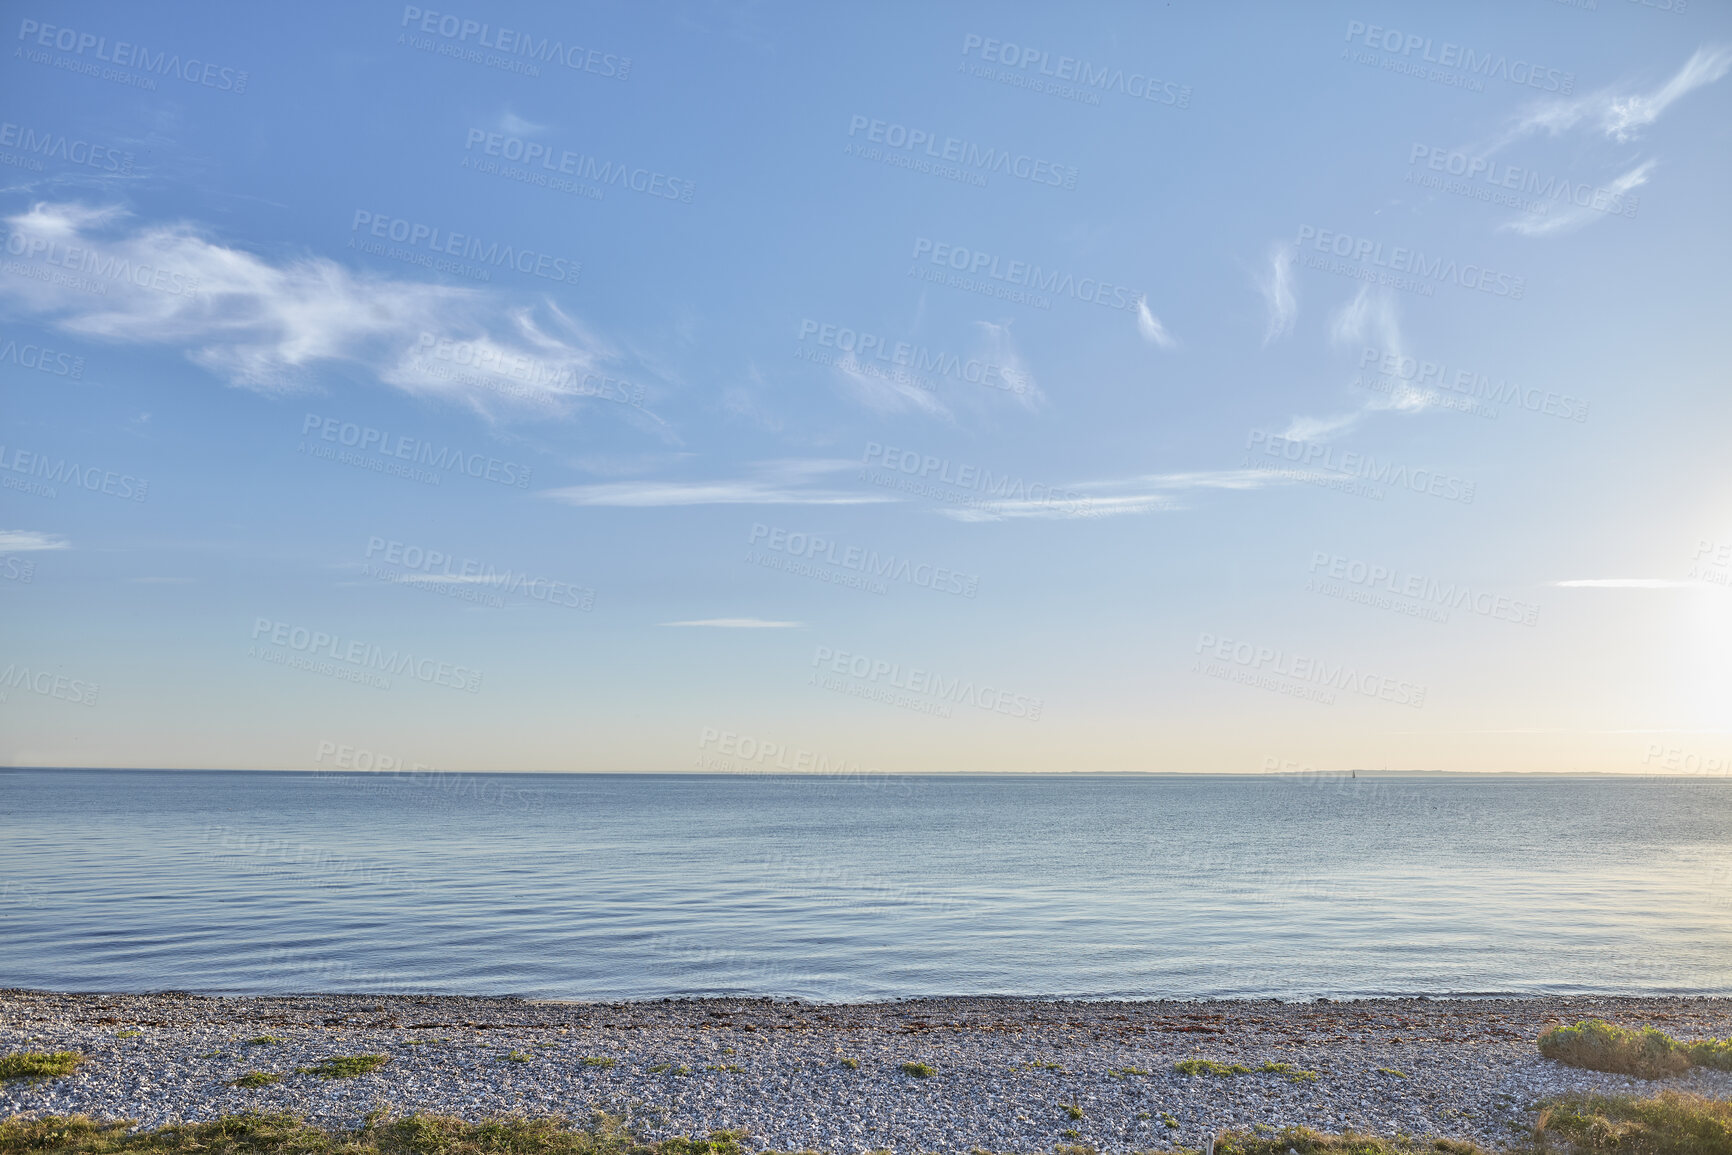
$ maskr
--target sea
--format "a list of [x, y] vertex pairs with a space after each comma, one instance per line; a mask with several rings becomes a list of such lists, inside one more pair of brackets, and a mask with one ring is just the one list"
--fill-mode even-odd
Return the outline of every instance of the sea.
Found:
[[1158, 999], [1732, 993], [1732, 779], [1419, 774], [803, 776], [0, 770], [0, 987], [107, 992], [477, 994], [597, 1001], [728, 994], [845, 1002], [951, 995]]

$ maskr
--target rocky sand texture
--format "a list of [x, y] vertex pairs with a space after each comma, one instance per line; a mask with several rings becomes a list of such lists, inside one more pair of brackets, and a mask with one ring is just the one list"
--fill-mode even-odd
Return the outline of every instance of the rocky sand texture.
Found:
[[[0, 991], [0, 1050], [78, 1050], [89, 1058], [71, 1077], [0, 1086], [0, 1115], [83, 1113], [152, 1126], [252, 1109], [295, 1112], [327, 1126], [353, 1127], [369, 1109], [439, 1112], [476, 1120], [510, 1114], [587, 1116], [593, 1107], [629, 1114], [653, 1137], [741, 1128], [751, 1147], [834, 1152], [1051, 1151], [1059, 1143], [1091, 1144], [1104, 1152], [1200, 1147], [1219, 1129], [1302, 1124], [1321, 1129], [1451, 1136], [1507, 1147], [1543, 1096], [1577, 1090], [1650, 1093], [1656, 1084], [1562, 1067], [1540, 1057], [1533, 1040], [1549, 1025], [1595, 1016], [1632, 1026], [1654, 1023], [1680, 1039], [1732, 1035], [1732, 1000], [1651, 998], [1399, 999], [1340, 1002], [1069, 1002], [949, 998], [863, 1005], [823, 1005], [748, 999], [704, 999], [602, 1004], [452, 997], [105, 995]], [[296, 1071], [331, 1057], [367, 1053], [390, 1056], [374, 1073], [331, 1080]], [[1282, 1062], [1314, 1074], [1181, 1075], [1174, 1064], [1188, 1058], [1254, 1067]], [[1696, 1070], [1666, 1084], [1732, 1098], [1732, 1073]], [[282, 1082], [249, 1090], [229, 1085], [249, 1070], [279, 1073]], [[903, 1064], [926, 1064], [930, 1076], [906, 1073]]]

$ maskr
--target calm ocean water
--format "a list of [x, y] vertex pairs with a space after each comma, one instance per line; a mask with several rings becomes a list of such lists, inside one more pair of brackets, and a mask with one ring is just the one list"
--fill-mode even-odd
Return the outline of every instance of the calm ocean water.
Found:
[[1083, 776], [836, 779], [708, 776], [412, 776], [186, 772], [0, 771], [0, 987], [260, 993], [313, 991], [487, 993], [595, 999], [734, 992], [841, 1001], [946, 993], [1158, 997], [1282, 997], [1511, 992], [1732, 993], [1732, 781], [1712, 780], [1361, 775], [1357, 780], [1182, 776]]

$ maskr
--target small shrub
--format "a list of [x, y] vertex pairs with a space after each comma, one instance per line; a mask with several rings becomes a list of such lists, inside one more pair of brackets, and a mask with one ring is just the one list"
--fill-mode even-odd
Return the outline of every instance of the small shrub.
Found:
[[530, 1061], [532, 1056], [522, 1051], [513, 1050], [504, 1057], [506, 1061], [520, 1063], [526, 1063]]
[[1077, 1120], [1082, 1118], [1084, 1113], [1080, 1106], [1075, 1104], [1065, 1104], [1061, 1103], [1060, 1105], [1065, 1111], [1068, 1117], [1073, 1120]]
[[69, 1051], [47, 1052], [26, 1052], [11, 1053], [0, 1058], [0, 1080], [8, 1080], [30, 1078], [56, 1078], [71, 1074], [86, 1058], [82, 1053]]
[[355, 1077], [373, 1072], [388, 1061], [389, 1056], [378, 1054], [363, 1054], [328, 1058], [313, 1066], [299, 1069], [301, 1073], [312, 1074], [319, 1078], [328, 1079]]
[[279, 1037], [268, 1035], [260, 1035], [245, 1040], [245, 1045], [250, 1046], [273, 1045], [279, 1045], [287, 1041]]
[[613, 1056], [587, 1056], [582, 1059], [583, 1065], [596, 1068], [607, 1069], [614, 1067], [617, 1061]]
[[910, 1061], [901, 1064], [900, 1069], [903, 1073], [919, 1078], [927, 1078], [936, 1074], [936, 1069], [923, 1062]]
[[273, 1072], [251, 1071], [231, 1081], [229, 1085], [244, 1088], [256, 1088], [279, 1083], [283, 1077], [279, 1074]]
[[143, 1032], [136, 1029], [121, 1030], [116, 1032], [116, 1039], [130, 1039], [142, 1037]]
[[1544, 1151], [1552, 1140], [1562, 1140], [1561, 1146], [1581, 1151], [1614, 1151], [1621, 1155], [1720, 1155], [1732, 1149], [1732, 1102], [1669, 1091], [1650, 1098], [1593, 1095], [1561, 1097], [1542, 1106], [1533, 1133], [1534, 1145]]
[[1393, 1068], [1381, 1067], [1376, 1069], [1381, 1073], [1387, 1074], [1397, 1078], [1405, 1079], [1409, 1076], [1399, 1070]]
[[1635, 1076], [1646, 1079], [1657, 1079], [1682, 1072], [1692, 1064], [1689, 1052], [1663, 1031], [1650, 1027], [1632, 1030], [1601, 1020], [1583, 1020], [1570, 1027], [1555, 1027], [1539, 1035], [1538, 1048], [1546, 1058], [1574, 1067]]
[[859, 1065], [859, 1061], [855, 1058], [851, 1057], [844, 1057], [837, 1060], [839, 1065], [851, 1069], [858, 1069]]

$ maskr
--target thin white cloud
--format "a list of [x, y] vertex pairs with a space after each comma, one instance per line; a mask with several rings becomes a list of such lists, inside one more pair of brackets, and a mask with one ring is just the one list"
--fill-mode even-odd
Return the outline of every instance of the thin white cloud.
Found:
[[658, 624], [664, 627], [687, 627], [733, 629], [803, 628], [803, 623], [791, 621], [780, 621], [751, 618], [719, 618], [712, 619], [666, 622]]
[[502, 113], [497, 122], [502, 132], [516, 136], [526, 136], [535, 135], [545, 131], [546, 126], [537, 124], [521, 117], [508, 109]]
[[1020, 353], [1009, 324], [981, 321], [976, 323], [982, 334], [984, 347], [979, 358], [987, 365], [995, 366], [999, 371], [999, 381], [995, 383], [983, 383], [986, 392], [1006, 391], [1012, 395], [1028, 410], [1037, 411], [1045, 405], [1046, 398], [1035, 377]]
[[976, 505], [939, 508], [938, 513], [952, 520], [964, 522], [986, 522], [1023, 519], [1064, 520], [1105, 518], [1175, 510], [1187, 508], [1175, 493], [1202, 489], [1251, 490], [1284, 483], [1289, 478], [1264, 471], [1241, 469], [1141, 475], [1126, 478], [1078, 482], [1059, 489], [1059, 495], [1043, 500], [1015, 500], [989, 501]]
[[1298, 309], [1293, 283], [1292, 268], [1296, 253], [1292, 244], [1277, 241], [1270, 249], [1268, 271], [1256, 280], [1257, 288], [1264, 298], [1267, 310], [1267, 319], [1263, 342], [1265, 346], [1293, 331]]
[[[1526, 236], [1545, 236], [1574, 230], [1607, 215], [1591, 204], [1586, 206], [1565, 202], [1565, 210], [1554, 214], [1520, 216], [1504, 224], [1502, 229], [1519, 233]], [[1614, 180], [1607, 186], [1607, 190], [1619, 197], [1644, 184], [1657, 161], [1651, 159], [1638, 165]]]
[[66, 539], [33, 531], [11, 530], [0, 530], [0, 553], [61, 550], [72, 548]]
[[588, 376], [616, 355], [599, 338], [549, 303], [543, 318], [486, 290], [413, 282], [349, 269], [326, 258], [274, 260], [209, 239], [189, 223], [136, 224], [119, 208], [43, 203], [5, 219], [13, 245], [41, 253], [82, 251], [76, 275], [0, 277], [0, 303], [77, 335], [128, 345], [179, 347], [195, 362], [234, 385], [266, 392], [297, 390], [314, 384], [314, 370], [347, 366], [410, 393], [466, 403], [486, 412], [513, 407], [558, 411], [595, 392]]
[[1634, 138], [1645, 128], [1657, 121], [1669, 106], [1697, 88], [1719, 81], [1732, 67], [1732, 46], [1719, 45], [1699, 47], [1672, 78], [1650, 92], [1630, 92], [1608, 87], [1577, 98], [1545, 101], [1524, 111], [1485, 152], [1493, 152], [1522, 137], [1541, 131], [1553, 136], [1582, 127], [1622, 144]]
[[949, 416], [949, 410], [937, 397], [935, 393], [916, 384], [913, 376], [892, 366], [880, 366], [869, 361], [863, 362], [850, 354], [837, 359], [833, 367], [837, 377], [858, 401], [878, 413], [893, 414], [913, 410], [932, 416]]
[[1178, 343], [1168, 332], [1161, 321], [1149, 309], [1145, 300], [1139, 300], [1137, 322], [1139, 332], [1145, 340], [1165, 350], [1170, 351], [1178, 347]]
[[797, 459], [760, 463], [752, 477], [688, 482], [643, 480], [575, 486], [545, 491], [543, 495], [575, 506], [658, 507], [730, 504], [757, 505], [852, 505], [894, 502], [897, 497], [865, 490], [842, 490], [809, 484], [820, 476], [861, 468], [855, 461]]
[[1689, 589], [1718, 589], [1723, 588], [1705, 581], [1644, 578], [1610, 578], [1606, 579], [1576, 579], [1547, 583], [1553, 587], [1564, 588], [1627, 589], [1656, 590]]

